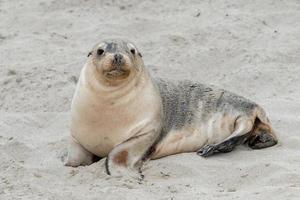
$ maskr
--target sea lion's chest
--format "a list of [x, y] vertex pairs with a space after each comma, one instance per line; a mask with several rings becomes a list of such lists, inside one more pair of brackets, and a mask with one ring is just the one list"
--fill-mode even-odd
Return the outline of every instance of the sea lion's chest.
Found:
[[104, 102], [90, 94], [83, 89], [75, 94], [72, 105], [72, 113], [71, 128], [72, 136], [83, 146], [89, 151], [99, 156], [105, 156], [117, 145], [127, 140], [131, 137], [144, 132], [156, 126], [160, 116], [160, 110], [159, 98], [150, 90], [144, 94], [140, 94], [134, 98], [125, 99], [116, 101], [112, 100]]

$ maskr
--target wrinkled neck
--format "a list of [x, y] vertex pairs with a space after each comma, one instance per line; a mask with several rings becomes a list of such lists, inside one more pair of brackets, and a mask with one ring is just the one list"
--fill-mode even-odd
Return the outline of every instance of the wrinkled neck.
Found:
[[149, 74], [144, 67], [139, 71], [134, 74], [129, 75], [128, 79], [123, 81], [117, 85], [113, 86], [106, 84], [101, 83], [101, 82], [97, 76], [97, 73], [95, 67], [94, 69], [90, 66], [85, 66], [86, 68], [83, 74], [85, 80], [88, 87], [97, 97], [100, 100], [108, 102], [114, 102], [127, 100], [128, 101], [138, 95], [141, 90], [147, 85], [150, 80], [151, 82]]

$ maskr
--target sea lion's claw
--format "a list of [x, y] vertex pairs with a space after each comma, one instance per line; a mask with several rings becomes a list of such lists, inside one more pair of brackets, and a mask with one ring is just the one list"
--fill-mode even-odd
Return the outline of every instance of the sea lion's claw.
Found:
[[197, 154], [203, 157], [207, 157], [213, 154], [214, 152], [215, 147], [212, 145], [207, 145], [201, 148], [201, 149], [197, 151]]

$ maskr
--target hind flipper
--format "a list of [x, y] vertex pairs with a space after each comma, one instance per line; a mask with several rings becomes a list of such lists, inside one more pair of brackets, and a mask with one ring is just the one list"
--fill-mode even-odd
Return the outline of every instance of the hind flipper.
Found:
[[198, 155], [205, 157], [207, 157], [215, 153], [220, 153], [218, 152], [224, 153], [231, 152], [235, 147], [236, 146], [244, 142], [248, 139], [249, 135], [250, 132], [253, 126], [253, 123], [249, 118], [241, 117], [235, 121], [235, 129], [231, 135], [227, 138], [221, 142], [216, 144], [210, 144], [203, 147], [199, 150], [197, 152]]
[[246, 135], [237, 136], [233, 137], [218, 144], [214, 145], [207, 145], [200, 149], [197, 153], [199, 155], [205, 157], [207, 157], [215, 153], [226, 153], [230, 152], [238, 145], [246, 141], [249, 136], [249, 134], [244, 134]]
[[275, 134], [270, 125], [271, 124], [263, 123], [258, 118], [255, 122], [254, 128], [249, 138], [248, 139], [248, 146], [253, 149], [260, 149], [270, 147], [275, 145], [279, 142], [278, 141]]

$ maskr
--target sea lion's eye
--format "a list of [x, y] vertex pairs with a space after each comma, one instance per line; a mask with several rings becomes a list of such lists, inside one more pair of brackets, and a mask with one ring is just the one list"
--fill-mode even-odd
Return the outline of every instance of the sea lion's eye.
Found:
[[131, 49], [130, 52], [133, 54], [135, 54], [135, 49]]
[[100, 49], [97, 50], [97, 55], [99, 55], [99, 56], [103, 54], [104, 52], [104, 50], [100, 48]]

